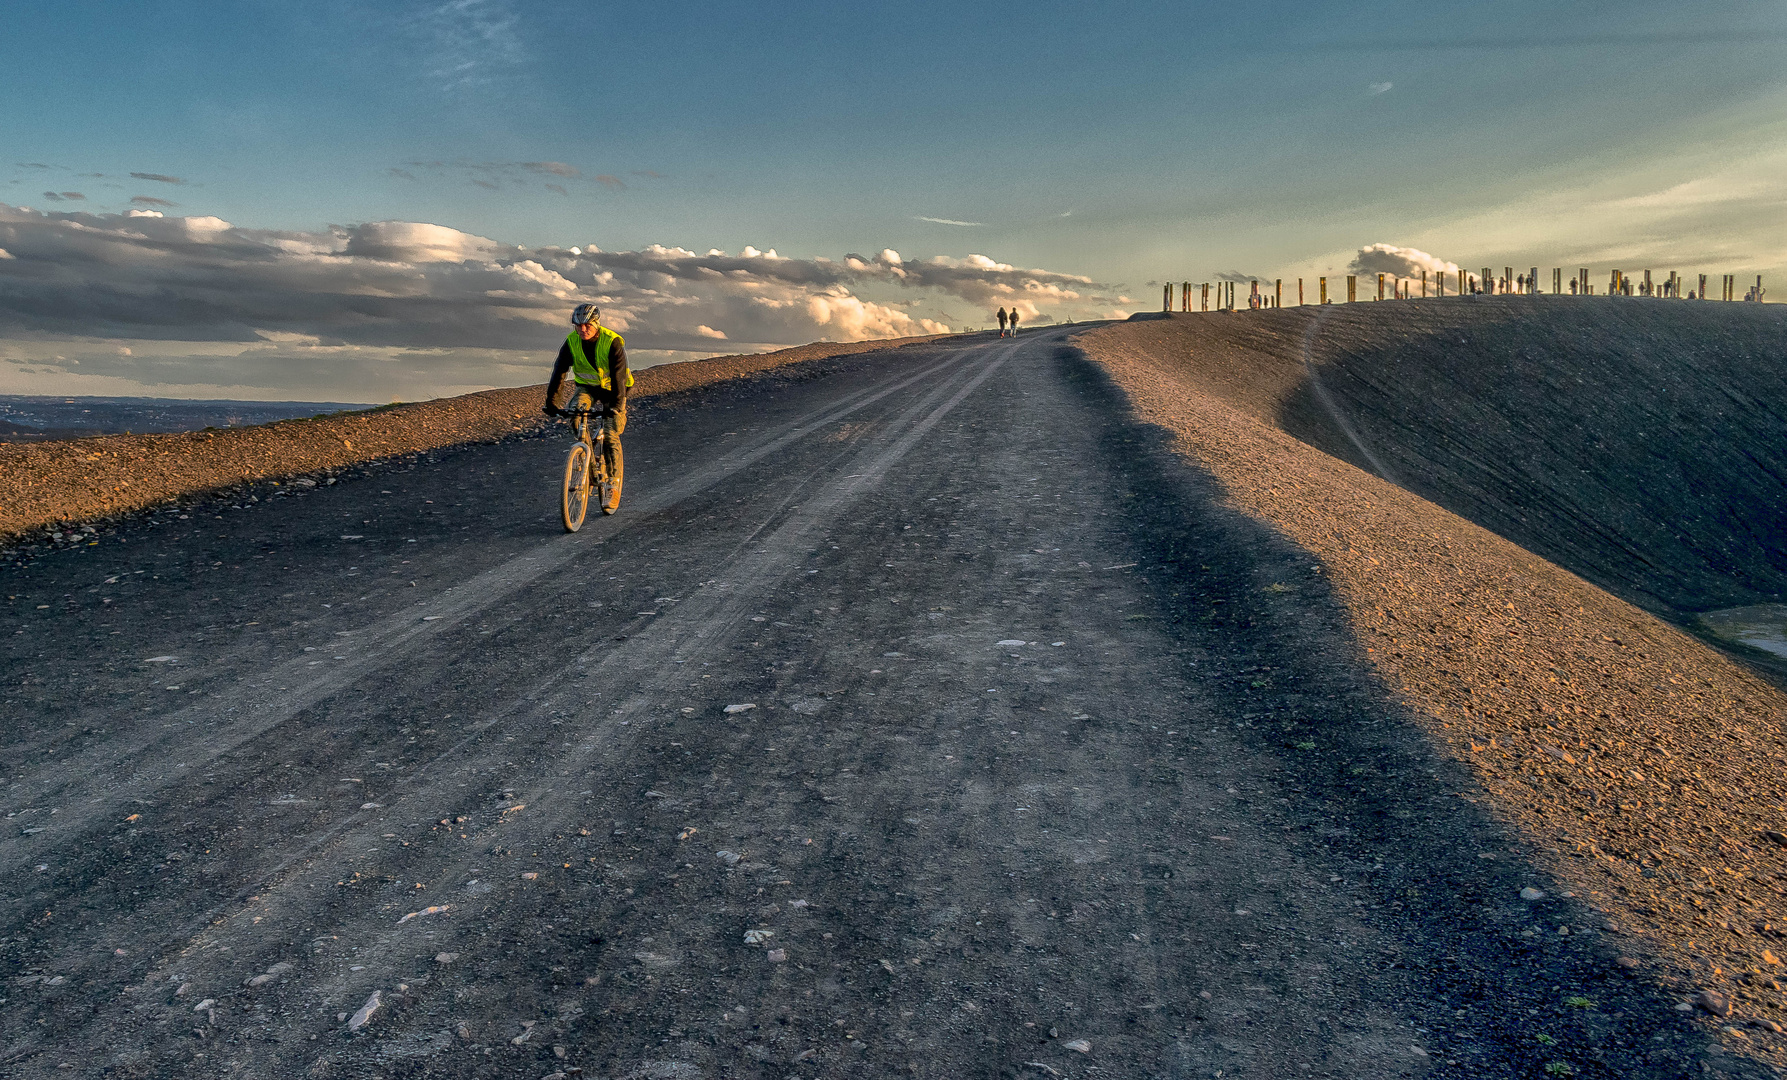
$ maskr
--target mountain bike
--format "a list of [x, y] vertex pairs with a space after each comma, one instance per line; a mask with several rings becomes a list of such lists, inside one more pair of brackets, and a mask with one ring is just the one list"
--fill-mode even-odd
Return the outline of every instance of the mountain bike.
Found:
[[[618, 491], [621, 481], [619, 439], [611, 430], [611, 414], [605, 410], [563, 410], [560, 414], [570, 422], [577, 439], [570, 448], [565, 461], [561, 499], [562, 521], [567, 532], [577, 532], [583, 524], [591, 494], [595, 493], [603, 514], [613, 514], [618, 507]], [[609, 461], [611, 455], [615, 465], [614, 475], [610, 476]]]

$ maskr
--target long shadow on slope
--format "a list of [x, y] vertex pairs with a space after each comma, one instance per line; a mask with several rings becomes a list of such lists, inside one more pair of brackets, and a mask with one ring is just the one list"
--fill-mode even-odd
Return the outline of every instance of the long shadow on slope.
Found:
[[1366, 469], [1373, 467], [1337, 429], [1329, 405], [1338, 410], [1395, 483], [1540, 555], [1636, 605], [1680, 623], [1705, 610], [1779, 601], [1787, 594], [1787, 313], [1759, 306], [1601, 298], [1509, 297], [1400, 303], [1381, 310], [1335, 311], [1314, 337], [1308, 359], [1320, 386], [1308, 380], [1279, 408], [1279, 425], [1303, 441]]
[[[1538, 881], [1560, 896], [1538, 865], [1544, 855], [1492, 819], [1479, 803], [1483, 796], [1468, 770], [1441, 755], [1370, 667], [1314, 557], [1268, 525], [1228, 507], [1220, 483], [1173, 451], [1169, 432], [1137, 421], [1122, 391], [1077, 349], [1064, 345], [1057, 356], [1061, 373], [1082, 395], [1106, 466], [1124, 486], [1125, 525], [1145, 582], [1174, 636], [1210, 657], [1209, 667], [1188, 671], [1261, 754], [1270, 758], [1286, 804], [1263, 803], [1258, 813], [1370, 880], [1368, 916], [1400, 950], [1380, 965], [1408, 967], [1426, 988], [1415, 1000], [1383, 1003], [1444, 1039], [1444, 1059], [1457, 1060], [1477, 1076], [1530, 1077], [1556, 1061], [1569, 1064], [1578, 1076], [1678, 1077], [1690, 1062], [1705, 1062], [1718, 1076], [1772, 1076], [1764, 1066], [1730, 1056], [1656, 988], [1623, 974], [1614, 958], [1635, 945], [1607, 932], [1593, 910], [1566, 898], [1533, 905], [1517, 899], [1521, 889]], [[1570, 997], [1587, 997], [1594, 1008], [1571, 1007]], [[1286, 583], [1289, 594], [1265, 588]], [[1559, 924], [1578, 930], [1560, 937]]]

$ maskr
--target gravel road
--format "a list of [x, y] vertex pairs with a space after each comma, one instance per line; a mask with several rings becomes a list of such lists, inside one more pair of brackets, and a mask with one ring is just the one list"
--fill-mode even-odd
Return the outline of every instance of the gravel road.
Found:
[[[1456, 791], [1465, 782], [1401, 731], [1392, 697], [1365, 674], [1312, 560], [1253, 532], [1144, 428], [1058, 329], [1008, 339], [950, 340], [690, 392], [642, 407], [626, 434], [628, 482], [622, 511], [566, 536], [555, 518], [561, 435], [474, 446], [286, 497], [152, 515], [96, 547], [54, 553], [7, 576], [4, 828], [0, 836], [0, 1069], [6, 1076], [459, 1077], [1343, 1077], [1541, 1074], [1558, 1040], [1599, 1045], [1574, 1075], [1674, 1076], [1697, 1051], [1659, 1023], [1641, 993], [1607, 982], [1611, 955], [1535, 942], [1514, 973], [1482, 922], [1524, 918], [1516, 891], [1532, 882], [1515, 848]], [[1277, 581], [1306, 598], [1293, 612], [1252, 599]], [[1560, 1002], [1579, 986], [1597, 999], [1593, 1011]]]

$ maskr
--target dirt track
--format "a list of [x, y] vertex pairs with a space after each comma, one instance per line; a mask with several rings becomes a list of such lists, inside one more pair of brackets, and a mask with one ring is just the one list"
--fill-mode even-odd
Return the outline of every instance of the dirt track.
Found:
[[1532, 1076], [1554, 1063], [1594, 1076], [1766, 1075], [1680, 1012], [1657, 982], [1614, 965], [1631, 947], [1518, 821], [1471, 797], [1475, 775], [1434, 738], [1420, 703], [1368, 649], [1347, 583], [1167, 438], [1131, 413], [1119, 360], [1093, 364], [1054, 331], [878, 352], [666, 396], [642, 406], [628, 433], [628, 495], [621, 514], [565, 537], [552, 516], [560, 437], [519, 437], [351, 473], [327, 489], [138, 518], [98, 545], [48, 554], [10, 573], [3, 730], [9, 759], [1, 914], [0, 1062], [13, 1076], [725, 1076]]

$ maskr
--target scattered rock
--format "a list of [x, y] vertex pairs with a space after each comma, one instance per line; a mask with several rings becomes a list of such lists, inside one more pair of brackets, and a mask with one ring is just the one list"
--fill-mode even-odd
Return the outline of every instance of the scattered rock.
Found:
[[1770, 950], [1764, 949], [1761, 954], [1761, 959], [1767, 964], [1775, 966], [1782, 966], [1782, 961], [1777, 957]]
[[212, 998], [205, 998], [195, 1005], [193, 1011], [198, 1012], [206, 1011], [216, 1005], [216, 1000]]
[[1530, 886], [1522, 889], [1519, 894], [1521, 899], [1527, 901], [1537, 901], [1545, 898], [1545, 892], [1539, 889]]
[[741, 856], [737, 853], [727, 850], [721, 850], [716, 853], [716, 858], [727, 866], [735, 866], [741, 861]]
[[437, 963], [443, 964], [449, 964], [455, 961], [459, 958], [460, 954], [455, 952], [439, 952], [434, 958]]
[[1764, 830], [1762, 835], [1770, 841], [1780, 846], [1787, 847], [1787, 833], [1774, 830]]
[[787, 956], [785, 949], [777, 948], [768, 951], [767, 957], [770, 962], [777, 963], [786, 962]]
[[553, 1045], [552, 1050], [555, 1057], [562, 1060], [568, 1058], [568, 1048], [562, 1045]]
[[536, 872], [529, 871], [521, 873], [521, 879], [528, 881], [538, 880], [539, 874]]
[[1625, 956], [1617, 957], [1615, 962], [1620, 968], [1628, 970], [1636, 970], [1640, 965], [1640, 961], [1636, 958]]
[[1063, 1048], [1072, 1051], [1083, 1054], [1090, 1054], [1092, 1047], [1091, 1043], [1087, 1040], [1083, 1039], [1074, 1039], [1063, 1043]]
[[277, 980], [285, 974], [293, 969], [294, 965], [288, 962], [283, 962], [273, 965], [263, 973], [252, 977], [245, 981], [245, 985], [251, 988], [257, 988]]
[[443, 913], [450, 909], [450, 904], [441, 904], [443, 905], [430, 906], [418, 911], [409, 913], [401, 917], [398, 921], [399, 925], [416, 918]]
[[365, 1026], [370, 1020], [372, 1016], [381, 1006], [382, 996], [382, 990], [374, 990], [360, 1009], [355, 1012], [348, 1022], [348, 1028], [350, 1032], [356, 1032]]
[[1702, 990], [1689, 1000], [1691, 1005], [1707, 1012], [1712, 1015], [1723, 1017], [1730, 1015], [1731, 1007], [1728, 997], [1713, 990]]
[[744, 945], [758, 947], [766, 944], [770, 938], [774, 936], [774, 931], [767, 929], [746, 929], [743, 935]]
[[724, 709], [725, 714], [734, 714], [741, 713], [753, 710], [757, 707], [756, 703], [728, 704]]
[[1007, 639], [996, 642], [996, 647], [1019, 647], [1025, 644], [1024, 640], [1014, 639]]
[[1731, 1025], [1725, 1025], [1720, 1029], [1723, 1034], [1740, 1039], [1747, 1039], [1748, 1035], [1740, 1029]]
[[1756, 1025], [1777, 1034], [1787, 1032], [1787, 1028], [1785, 1028], [1779, 1023], [1771, 1019], [1762, 1019], [1755, 1021]]

